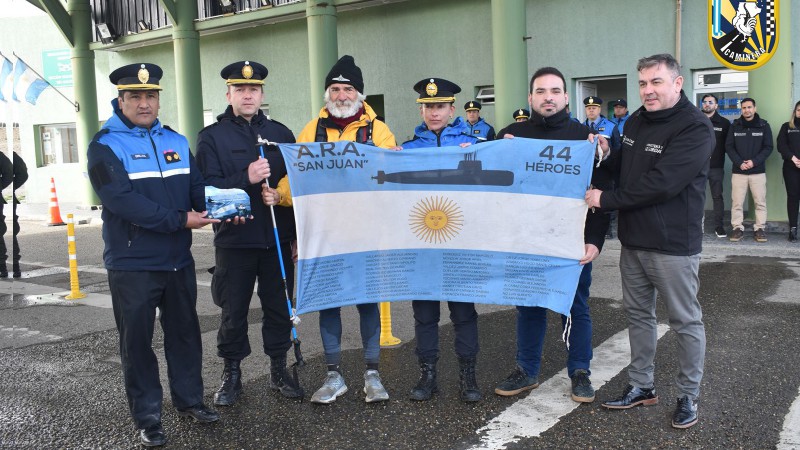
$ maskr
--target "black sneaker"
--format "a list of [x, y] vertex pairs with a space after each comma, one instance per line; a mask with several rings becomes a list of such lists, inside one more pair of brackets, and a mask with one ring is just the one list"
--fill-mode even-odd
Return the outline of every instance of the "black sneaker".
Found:
[[628, 385], [619, 398], [604, 402], [601, 406], [611, 409], [628, 409], [639, 405], [648, 406], [658, 404], [658, 397], [654, 388], [644, 389]]
[[495, 392], [497, 395], [506, 396], [512, 396], [528, 390], [536, 389], [539, 385], [537, 377], [532, 377], [527, 374], [525, 370], [518, 366], [517, 366], [511, 374], [496, 387]]
[[743, 238], [744, 234], [742, 229], [735, 228], [732, 232], [729, 238], [729, 240], [733, 242], [737, 242], [741, 240]]
[[724, 228], [720, 226], [715, 228], [715, 233], [718, 238], [722, 238], [727, 237], [727, 234]]
[[591, 384], [588, 371], [587, 370], [579, 369], [574, 372], [571, 380], [572, 382], [572, 386], [571, 397], [574, 401], [584, 403], [590, 403], [594, 401], [595, 397], [595, 391]]
[[690, 400], [688, 396], [684, 396], [677, 399], [677, 405], [672, 417], [672, 427], [682, 429], [688, 428], [696, 424], [698, 420], [697, 409], [697, 405], [694, 401]]

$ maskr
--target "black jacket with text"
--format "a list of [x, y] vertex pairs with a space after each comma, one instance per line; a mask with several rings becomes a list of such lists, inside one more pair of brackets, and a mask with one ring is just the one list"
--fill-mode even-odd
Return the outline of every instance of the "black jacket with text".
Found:
[[705, 191], [710, 159], [715, 143], [714, 131], [710, 120], [686, 98], [684, 92], [675, 106], [662, 110], [650, 112], [641, 107], [633, 113], [626, 123], [620, 157], [620, 184], [617, 190], [603, 192], [600, 203], [603, 208], [619, 209], [618, 228], [619, 238], [623, 246], [630, 249], [652, 251], [666, 254], [687, 256], [700, 253], [702, 249], [702, 218], [704, 213]]
[[[726, 139], [726, 151], [733, 164], [732, 173], [749, 175], [765, 173], [765, 162], [773, 149], [773, 139], [771, 129], [767, 121], [760, 118], [756, 112], [752, 120], [748, 121], [741, 117], [733, 121]], [[753, 160], [754, 167], [748, 170], [742, 170], [740, 167], [744, 160]]]
[[727, 135], [731, 124], [729, 120], [723, 117], [716, 111], [710, 119], [715, 133], [716, 144], [710, 160], [710, 168], [724, 168], [726, 152], [725, 148]]

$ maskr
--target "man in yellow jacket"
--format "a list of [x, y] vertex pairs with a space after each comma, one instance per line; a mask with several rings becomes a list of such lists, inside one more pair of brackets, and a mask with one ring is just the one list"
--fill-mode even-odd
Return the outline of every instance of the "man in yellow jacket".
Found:
[[[308, 122], [297, 138], [297, 142], [327, 142], [350, 141], [389, 149], [396, 146], [395, 137], [384, 122], [378, 120], [375, 111], [365, 102], [364, 85], [361, 70], [355, 64], [352, 56], [346, 55], [337, 61], [326, 77], [324, 99], [326, 104], [317, 117]], [[340, 370], [342, 325], [339, 307], [319, 311], [319, 322], [327, 369], [327, 375], [322, 387], [313, 394], [311, 401], [315, 403], [329, 404], [348, 390]], [[380, 319], [378, 303], [356, 305], [360, 316], [360, 328], [366, 365], [364, 390], [366, 402], [386, 401], [389, 397], [381, 381], [378, 370], [380, 343]], [[287, 177], [283, 177], [275, 190], [264, 185], [262, 195], [264, 202], [269, 205], [292, 206], [292, 200]]]

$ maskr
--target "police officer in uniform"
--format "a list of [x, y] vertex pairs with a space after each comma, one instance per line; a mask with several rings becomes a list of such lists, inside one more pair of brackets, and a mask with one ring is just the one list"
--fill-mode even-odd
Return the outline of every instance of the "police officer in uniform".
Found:
[[616, 124], [620, 135], [624, 135], [624, 123], [628, 120], [629, 116], [627, 104], [626, 100], [622, 98], [619, 98], [610, 102], [610, 106], [613, 108], [614, 114], [609, 120], [615, 124]]
[[[478, 142], [474, 135], [464, 131], [469, 127], [459, 118], [449, 124], [455, 111], [455, 95], [461, 91], [459, 86], [447, 80], [439, 78], [426, 78], [415, 84], [414, 89], [420, 95], [416, 101], [419, 105], [423, 123], [416, 127], [413, 139], [403, 143], [402, 148], [431, 148], [457, 145], [465, 147]], [[439, 338], [440, 302], [413, 300], [412, 304], [415, 322], [415, 336], [417, 344], [415, 351], [419, 361], [420, 377], [410, 394], [412, 400], [422, 401], [429, 400], [433, 393], [438, 392], [436, 364], [439, 358]], [[474, 303], [458, 302], [447, 302], [455, 332], [454, 348], [458, 357], [460, 374], [460, 398], [466, 402], [475, 402], [480, 400], [481, 394], [477, 384], [475, 370], [477, 354], [479, 350], [477, 316]]]
[[618, 150], [621, 145], [621, 140], [619, 131], [616, 125], [600, 113], [603, 102], [601, 98], [593, 96], [588, 96], [583, 101], [587, 118], [584, 122], [584, 125], [588, 126], [594, 131], [608, 139], [612, 150]]
[[481, 105], [478, 101], [474, 100], [465, 103], [464, 108], [466, 115], [466, 124], [468, 128], [468, 133], [472, 136], [478, 139], [478, 142], [490, 141], [495, 139], [495, 131], [493, 127], [484, 121], [480, 116]]
[[530, 112], [526, 109], [521, 108], [516, 110], [512, 113], [512, 116], [515, 122], [524, 122], [530, 119]]
[[203, 422], [216, 422], [220, 415], [203, 404], [202, 355], [200, 330], [196, 307], [197, 288], [194, 262], [190, 251], [192, 230], [219, 221], [206, 218], [203, 177], [196, 165], [185, 137], [162, 125], [158, 118], [162, 71], [157, 65], [144, 63], [123, 66], [109, 74], [110, 81], [118, 87], [118, 97], [112, 101], [113, 113], [90, 144], [88, 151], [88, 173], [93, 187], [103, 204], [104, 263], [107, 270], [114, 314], [120, 338], [120, 354], [128, 403], [142, 444], [146, 446], [164, 445], [166, 440], [161, 422], [162, 388], [159, 379], [158, 361], [152, 347], [156, 307], [159, 307], [172, 401], [179, 414]]
[[258, 295], [262, 310], [261, 330], [264, 353], [270, 357], [270, 387], [291, 398], [303, 397], [303, 391], [287, 372], [287, 352], [291, 345], [290, 334], [292, 325], [289, 317], [278, 257], [283, 259], [288, 287], [293, 287], [294, 266], [292, 262], [291, 245], [295, 238], [295, 224], [292, 207], [274, 207], [282, 254], [278, 254], [269, 210], [260, 197], [265, 178], [273, 187], [286, 173], [285, 163], [279, 150], [273, 145], [259, 146], [259, 139], [281, 143], [295, 143], [295, 138], [291, 131], [281, 123], [268, 119], [260, 109], [263, 98], [263, 85], [269, 69], [254, 61], [239, 61], [224, 67], [220, 73], [227, 86], [226, 96], [229, 106], [217, 118], [217, 122], [203, 129], [198, 135], [197, 156], [198, 164], [208, 183], [222, 189], [239, 188], [249, 195], [253, 219], [240, 223], [225, 222], [214, 226], [215, 268], [212, 283], [212, 295], [215, 302], [222, 309], [217, 341], [218, 354], [224, 361], [222, 382], [214, 398], [215, 405], [233, 405], [242, 391], [240, 362], [251, 353], [248, 335], [248, 314], [255, 281], [258, 280]]

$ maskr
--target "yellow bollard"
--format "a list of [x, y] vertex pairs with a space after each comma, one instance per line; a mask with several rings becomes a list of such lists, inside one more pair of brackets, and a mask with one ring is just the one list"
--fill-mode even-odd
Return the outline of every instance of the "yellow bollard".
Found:
[[380, 343], [381, 347], [391, 347], [399, 345], [402, 341], [398, 338], [392, 335], [391, 306], [390, 302], [380, 302], [380, 316], [381, 326]]
[[80, 292], [76, 254], [75, 233], [73, 215], [71, 214], [67, 214], [67, 225], [68, 247], [70, 274], [70, 279], [71, 293], [64, 298], [69, 300], [85, 298], [86, 294]]

